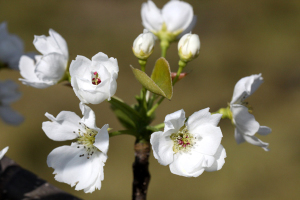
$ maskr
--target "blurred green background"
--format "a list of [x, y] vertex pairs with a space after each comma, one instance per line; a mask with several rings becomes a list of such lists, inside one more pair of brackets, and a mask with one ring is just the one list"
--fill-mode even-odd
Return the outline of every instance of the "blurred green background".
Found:
[[[273, 131], [270, 135], [260, 138], [265, 142], [269, 142], [271, 151], [267, 152], [260, 148], [246, 143], [237, 146], [234, 139], [234, 129], [229, 120], [221, 120], [220, 125], [224, 136], [222, 142], [227, 152], [226, 162], [222, 170], [211, 173], [206, 172], [197, 178], [185, 178], [171, 174], [168, 167], [161, 166], [153, 157], [152, 152], [150, 159], [150, 171], [152, 176], [149, 188], [148, 199], [293, 199], [299, 198], [300, 158], [299, 132], [300, 68], [300, 0], [260, 0], [246, 1], [234, 0], [220, 1], [188, 0], [194, 9], [194, 13], [199, 17], [193, 32], [200, 36], [201, 44], [200, 56], [184, 69], [191, 73], [176, 85], [172, 101], [164, 101], [157, 111], [157, 118], [153, 124], [161, 123], [166, 115], [183, 108], [188, 116], [198, 110], [208, 107], [213, 112], [230, 102], [235, 84], [240, 78], [261, 72], [265, 81], [248, 101], [254, 108], [254, 114], [259, 124], [271, 127]], [[64, 37], [68, 44], [71, 62], [78, 54], [90, 58], [100, 51], [118, 59], [120, 70], [116, 95], [130, 104], [135, 103], [134, 95], [138, 94], [141, 87], [135, 79], [129, 67], [130, 64], [138, 68], [138, 63], [131, 50], [133, 41], [143, 30], [140, 14], [141, 3], [145, 1], [135, 0], [86, 1], [56, 0], [49, 1], [33, 0], [20, 1], [12, 0], [8, 1], [0, 0], [0, 22], [7, 20], [9, 32], [19, 35], [24, 41], [26, 51], [35, 51], [32, 41], [34, 35], [48, 35], [49, 28], [53, 28]], [[41, 128], [42, 122], [48, 119], [43, 115], [48, 112], [56, 116], [62, 110], [73, 111], [80, 115], [79, 102], [72, 89], [62, 84], [45, 89], [37, 89], [23, 85], [17, 79], [21, 77], [17, 71], [1, 70], [0, 75], [1, 81], [8, 78], [18, 81], [23, 97], [11, 106], [27, 118], [24, 123], [16, 128], [1, 122], [0, 150], [9, 144], [10, 148], [7, 155], [22, 166], [62, 189], [84, 199], [131, 199], [132, 167], [134, 156], [133, 146], [134, 138], [130, 136], [118, 136], [110, 139], [109, 158], [104, 169], [105, 175], [101, 190], [90, 194], [75, 190], [68, 185], [54, 181], [53, 169], [47, 167], [46, 159], [51, 150], [68, 142], [56, 142], [47, 138]], [[107, 123], [116, 131], [122, 128], [109, 108], [109, 103], [90, 106], [96, 113], [98, 128]], [[177, 70], [178, 57], [177, 52], [177, 44], [173, 43], [167, 53], [167, 58], [173, 71]], [[147, 72], [150, 73], [155, 61], [160, 55], [160, 49], [157, 43], [153, 54], [148, 61]], [[154, 1], [160, 9], [167, 1]]]

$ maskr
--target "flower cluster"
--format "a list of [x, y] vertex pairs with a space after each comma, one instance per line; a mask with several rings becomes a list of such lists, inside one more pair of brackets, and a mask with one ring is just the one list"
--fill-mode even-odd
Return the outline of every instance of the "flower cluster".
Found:
[[[182, 71], [186, 64], [199, 55], [200, 47], [200, 40], [198, 35], [190, 33], [196, 21], [192, 6], [184, 1], [176, 0], [169, 1], [162, 9], [158, 9], [152, 1], [150, 0], [142, 4], [141, 13], [144, 30], [134, 41], [132, 47], [133, 53], [137, 57], [142, 70], [131, 67], [134, 74], [143, 87], [140, 94], [136, 96], [137, 103], [132, 106], [113, 96], [116, 92], [119, 68], [117, 59], [100, 52], [95, 55], [90, 59], [79, 55], [68, 65], [69, 55], [67, 43], [63, 37], [52, 29], [49, 30], [49, 36], [35, 36], [33, 42], [34, 46], [41, 54], [32, 58], [27, 55], [23, 55], [23, 43], [17, 36], [11, 35], [7, 32], [6, 23], [0, 24], [0, 67], [7, 66], [15, 69], [19, 68], [23, 78], [19, 79], [23, 84], [41, 89], [49, 87], [67, 80], [80, 101], [79, 105], [83, 118], [70, 111], [61, 111], [56, 117], [48, 113], [44, 113], [49, 121], [43, 122], [42, 128], [47, 137], [55, 141], [63, 141], [72, 140], [71, 145], [60, 146], [52, 150], [47, 157], [47, 165], [54, 169], [55, 180], [74, 186], [76, 190], [84, 190], [87, 194], [101, 188], [104, 177], [104, 166], [108, 158], [109, 136], [128, 134], [136, 137], [136, 144], [142, 144], [147, 148], [141, 147], [135, 149], [139, 154], [139, 159], [135, 159], [134, 170], [139, 171], [133, 176], [142, 176], [139, 172], [148, 168], [149, 145], [152, 145], [153, 154], [160, 164], [165, 166], [169, 165], [171, 173], [186, 177], [198, 177], [205, 171], [210, 172], [220, 170], [225, 163], [226, 152], [221, 143], [223, 135], [218, 125], [221, 118], [230, 118], [235, 126], [235, 138], [237, 143], [247, 142], [261, 147], [268, 152], [268, 144], [258, 139], [254, 134], [266, 135], [272, 132], [270, 128], [259, 124], [251, 113], [251, 108], [245, 100], [255, 92], [262, 83], [263, 79], [260, 74], [245, 77], [238, 81], [235, 86], [232, 99], [228, 107], [220, 109], [217, 113], [210, 113], [208, 108], [197, 111], [187, 118], [183, 109], [167, 115], [163, 123], [154, 126], [150, 125], [154, 118], [156, 109], [164, 99], [171, 99], [173, 95], [173, 87], [177, 81], [186, 76]], [[0, 82], [0, 116], [2, 120], [10, 124], [17, 125], [23, 121], [23, 117], [10, 108], [10, 103], [19, 99], [20, 94], [17, 90], [18, 86], [12, 81]], [[112, 109], [125, 129], [108, 134], [109, 124], [104, 124], [101, 129], [97, 127], [95, 112], [87, 104], [99, 104], [106, 100], [110, 101]], [[171, 72], [169, 62], [165, 59], [166, 52], [171, 42], [178, 40], [179, 63], [178, 72]], [[156, 39], [159, 39], [163, 57], [157, 60], [152, 72], [151, 77], [147, 75], [145, 69], [148, 57], [152, 54]], [[143, 191], [138, 190], [139, 195], [146, 193], [149, 177], [136, 185], [143, 185]], [[7, 151], [7, 147], [0, 151], [0, 160]], [[141, 180], [145, 177], [136, 177]]]
[[[110, 100], [111, 96], [115, 94], [117, 87], [116, 81], [119, 69], [116, 58], [108, 58], [108, 56], [101, 52], [95, 55], [91, 61], [83, 56], [78, 56], [71, 62], [69, 71], [68, 62], [69, 56], [67, 44], [63, 37], [52, 29], [49, 29], [49, 36], [35, 36], [33, 43], [36, 48], [42, 55], [36, 55], [34, 61], [31, 57], [24, 55], [22, 56], [19, 63], [20, 73], [24, 78], [19, 80], [24, 84], [37, 88], [46, 88], [65, 80], [69, 80], [77, 97], [81, 100], [80, 107], [84, 116], [81, 120], [74, 112], [61, 111], [56, 118], [46, 112], [46, 115], [52, 122], [44, 122], [42, 127], [47, 136], [51, 139], [58, 141], [78, 139], [70, 145], [72, 146], [64, 146], [54, 149], [49, 155], [47, 160], [48, 166], [54, 168], [55, 178], [58, 181], [70, 184], [72, 186], [76, 185], [75, 189], [80, 190], [84, 189], [85, 192], [92, 192], [96, 189], [100, 189], [102, 180], [104, 179], [103, 168], [107, 158], [108, 142], [108, 125], [104, 125], [101, 130], [95, 126], [95, 113], [85, 104], [89, 103], [94, 104], [102, 103], [105, 99]], [[24, 120], [21, 116], [10, 109], [9, 103], [19, 98], [19, 94], [15, 92], [16, 86], [10, 82], [0, 83], [0, 115], [5, 122], [13, 124], [19, 124]]]

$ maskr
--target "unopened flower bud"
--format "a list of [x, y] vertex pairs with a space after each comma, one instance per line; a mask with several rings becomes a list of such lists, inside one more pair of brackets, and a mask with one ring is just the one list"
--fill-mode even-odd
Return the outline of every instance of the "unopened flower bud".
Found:
[[192, 60], [198, 56], [199, 55], [200, 47], [200, 40], [198, 35], [197, 34], [193, 34], [187, 33], [189, 34], [185, 34], [179, 41], [178, 46], [179, 55], [181, 60], [185, 62], [188, 62]]
[[150, 32], [146, 29], [144, 29], [144, 32], [137, 37], [134, 41], [132, 49], [135, 56], [140, 59], [145, 60], [152, 54], [154, 45], [155, 43], [155, 36]]

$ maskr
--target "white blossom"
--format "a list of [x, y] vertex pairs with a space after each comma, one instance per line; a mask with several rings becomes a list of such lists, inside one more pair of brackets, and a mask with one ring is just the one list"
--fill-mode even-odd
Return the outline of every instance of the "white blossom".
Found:
[[155, 43], [155, 36], [150, 32], [146, 29], [144, 29], [143, 33], [138, 36], [134, 41], [133, 46], [132, 48], [135, 55], [137, 57], [140, 59], [146, 59], [152, 54]]
[[183, 1], [176, 0], [172, 0], [165, 4], [161, 10], [157, 8], [153, 1], [149, 0], [142, 4], [141, 14], [142, 18], [142, 23], [144, 27], [152, 32], [156, 35], [165, 27], [167, 32], [171, 33], [177, 36], [178, 34], [182, 33], [186, 33], [192, 30], [196, 22], [196, 17], [194, 16], [193, 9], [191, 5]]
[[181, 38], [178, 43], [178, 49], [179, 55], [181, 60], [186, 61], [184, 62], [190, 61], [195, 58], [199, 55], [200, 47], [200, 40], [198, 35], [197, 34], [193, 34], [190, 33], [186, 34], [182, 37]]
[[33, 43], [36, 48], [42, 55], [35, 55], [35, 61], [28, 56], [22, 56], [19, 64], [20, 72], [24, 79], [19, 79], [23, 84], [31, 86], [37, 88], [45, 88], [54, 85], [64, 77], [67, 68], [68, 56], [69, 58], [67, 44], [63, 37], [52, 29], [49, 29], [49, 35], [51, 35], [47, 37], [43, 35], [41, 36], [35, 36]]
[[19, 60], [21, 56], [24, 52], [24, 46], [22, 41], [18, 36], [13, 34], [9, 34], [7, 30], [7, 26], [6, 22], [4, 22], [0, 24], [0, 65], [1, 63], [5, 65], [6, 65], [10, 68], [17, 70], [19, 69], [18, 64], [19, 66]]
[[83, 115], [82, 119], [74, 113], [69, 111], [63, 111], [58, 114], [56, 118], [47, 112], [45, 116], [52, 121], [43, 122], [42, 128], [49, 138], [55, 141], [63, 141], [76, 139], [77, 141], [72, 143], [71, 146], [63, 146], [56, 148], [48, 155], [47, 162], [48, 166], [54, 168], [55, 179], [60, 182], [63, 182], [71, 185], [71, 187], [76, 186], [74, 190], [83, 190], [87, 193], [91, 193], [96, 189], [101, 189], [101, 181], [104, 180], [104, 173], [103, 168], [107, 159], [107, 154], [109, 143], [108, 124], [104, 125], [101, 129], [96, 126], [95, 121], [95, 113], [87, 106], [80, 102], [80, 108]]
[[253, 115], [249, 113], [248, 104], [244, 100], [254, 93], [263, 82], [263, 78], [262, 78], [260, 73], [256, 75], [252, 75], [241, 79], [236, 83], [231, 103], [230, 104], [230, 109], [232, 113], [232, 120], [235, 125], [235, 138], [237, 143], [239, 144], [246, 141], [251, 144], [262, 147], [265, 151], [269, 151], [268, 147], [268, 143], [263, 142], [254, 135], [257, 133], [261, 135], [266, 135], [271, 133], [271, 129], [265, 126], [261, 126], [255, 119]]
[[93, 56], [91, 60], [83, 56], [77, 56], [76, 59], [71, 62], [70, 68], [71, 84], [76, 95], [80, 100], [81, 102], [85, 103], [98, 104], [102, 102], [107, 99], [108, 101], [115, 93], [117, 88], [117, 84], [116, 80], [118, 76], [119, 69], [117, 59], [113, 58], [110, 58], [105, 54], [101, 52]]
[[165, 119], [165, 126], [164, 131], [154, 132], [151, 136], [150, 143], [151, 141], [154, 156], [161, 165], [169, 165], [171, 172], [178, 175], [188, 177], [196, 177], [200, 175], [205, 171], [215, 171], [221, 169], [225, 162], [226, 153], [225, 150], [221, 144], [222, 134], [221, 129], [217, 125], [221, 118], [221, 114], [212, 114], [209, 112], [209, 108], [206, 108], [194, 113], [186, 120], [184, 111], [180, 110], [166, 116]]
[[0, 160], [3, 158], [7, 151], [8, 151], [9, 147], [8, 146], [6, 147], [0, 151]]
[[11, 103], [17, 101], [21, 97], [21, 93], [18, 91], [18, 87], [19, 87], [16, 83], [11, 80], [8, 80], [4, 81], [0, 81], [0, 116], [3, 121], [11, 125], [17, 125], [21, 124], [24, 120], [24, 117], [22, 116], [17, 112], [13, 110], [10, 106]]

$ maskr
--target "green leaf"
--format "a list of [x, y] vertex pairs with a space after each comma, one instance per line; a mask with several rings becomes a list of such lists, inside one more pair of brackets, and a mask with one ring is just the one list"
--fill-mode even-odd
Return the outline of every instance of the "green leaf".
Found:
[[156, 63], [152, 74], [152, 78], [151, 78], [144, 72], [131, 66], [133, 72], [136, 78], [145, 88], [153, 93], [160, 95], [167, 98], [167, 99], [171, 99], [173, 92], [170, 69], [168, 62], [163, 58], [159, 58]]
[[171, 99], [173, 94], [173, 89], [172, 85], [171, 72], [169, 64], [165, 58], [162, 57], [157, 60], [151, 76], [151, 78], [159, 87], [165, 94], [166, 96], [166, 98]]
[[112, 105], [111, 106], [111, 107], [114, 113], [119, 121], [125, 128], [130, 129], [135, 129], [135, 124], [129, 116], [128, 116], [121, 110]]
[[[121, 99], [117, 98], [115, 96], [110, 98], [112, 99], [109, 101], [108, 102], [115, 108], [113, 109], [118, 109], [123, 113], [122, 116], [128, 116], [128, 118], [130, 118], [132, 122], [137, 122], [141, 120], [141, 117], [139, 113], [131, 107], [122, 101]], [[123, 119], [125, 119], [124, 117]]]
[[136, 136], [136, 133], [130, 130], [120, 130], [122, 131], [117, 131], [109, 133], [109, 137], [111, 137], [124, 134], [135, 136]]

